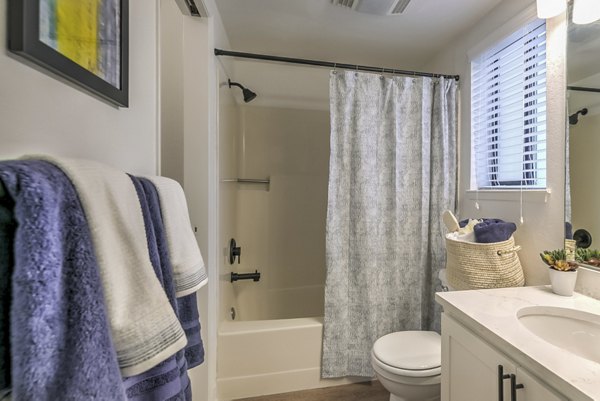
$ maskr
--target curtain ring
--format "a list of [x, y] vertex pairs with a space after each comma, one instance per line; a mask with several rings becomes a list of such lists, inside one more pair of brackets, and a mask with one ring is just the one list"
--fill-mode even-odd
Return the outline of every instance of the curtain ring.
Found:
[[334, 67], [333, 74], [337, 74], [337, 63], [334, 63]]

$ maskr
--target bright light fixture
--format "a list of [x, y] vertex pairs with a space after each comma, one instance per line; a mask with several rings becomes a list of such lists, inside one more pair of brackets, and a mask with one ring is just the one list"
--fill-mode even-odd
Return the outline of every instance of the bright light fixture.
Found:
[[588, 24], [600, 19], [600, 0], [575, 0], [573, 8], [573, 22], [576, 24]]
[[[537, 12], [538, 18], [542, 19], [546, 19], [554, 17], [560, 14], [566, 10], [566, 0], [537, 0]], [[588, 0], [591, 2], [597, 1], [599, 0]]]

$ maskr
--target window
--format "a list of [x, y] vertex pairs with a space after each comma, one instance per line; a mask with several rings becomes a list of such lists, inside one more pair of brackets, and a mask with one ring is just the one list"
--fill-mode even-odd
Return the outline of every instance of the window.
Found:
[[475, 169], [476, 184], [478, 189], [525, 188], [546, 188], [546, 35], [545, 22], [538, 20], [491, 48], [472, 62], [471, 116], [473, 165]]

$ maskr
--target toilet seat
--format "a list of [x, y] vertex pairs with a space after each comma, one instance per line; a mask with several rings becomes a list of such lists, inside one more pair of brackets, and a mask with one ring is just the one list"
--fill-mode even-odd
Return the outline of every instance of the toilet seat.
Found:
[[408, 377], [429, 377], [441, 374], [441, 338], [438, 333], [429, 331], [402, 331], [388, 334], [382, 337], [375, 342], [372, 352], [372, 358], [375, 365], [380, 368], [390, 373]]

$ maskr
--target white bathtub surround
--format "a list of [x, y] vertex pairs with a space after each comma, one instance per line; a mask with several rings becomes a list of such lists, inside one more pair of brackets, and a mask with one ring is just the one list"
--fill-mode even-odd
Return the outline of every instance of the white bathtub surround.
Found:
[[178, 182], [170, 178], [157, 176], [147, 177], [155, 186], [159, 195], [160, 203], [169, 250], [169, 255], [171, 259], [176, 296], [181, 297], [194, 293], [208, 282], [208, 278], [205, 265], [191, 225], [185, 193]]
[[[236, 203], [225, 210], [235, 227], [230, 236], [222, 235], [223, 249], [233, 236], [242, 248], [241, 264], [230, 265], [227, 259], [221, 273], [258, 271], [262, 273], [261, 282], [223, 282], [222, 301], [227, 307], [236, 306], [240, 320], [258, 320], [323, 316], [325, 272], [325, 224], [326, 216], [329, 148], [329, 112], [324, 110], [309, 110], [254, 106], [255, 102], [265, 98], [260, 94], [259, 98], [248, 105], [242, 107], [241, 126], [235, 133], [240, 135], [234, 140], [239, 148], [237, 169], [232, 165], [221, 177], [270, 177], [270, 186], [226, 182], [220, 185], [225, 189], [236, 192], [230, 195]], [[232, 143], [224, 143], [223, 151], [225, 159], [231, 156]], [[289, 69], [280, 67], [280, 74], [289, 75]]]
[[[600, 301], [577, 293], [570, 297], [565, 297], [554, 294], [549, 286], [529, 287], [438, 293], [435, 298], [444, 307], [445, 323], [442, 334], [458, 326], [465, 328], [472, 333], [473, 338], [491, 345], [501, 357], [528, 371], [520, 376], [532, 383], [543, 382], [546, 390], [560, 395], [557, 399], [567, 398], [575, 401], [600, 399], [600, 363], [584, 358], [564, 348], [558, 347], [542, 339], [519, 321], [519, 317], [531, 314], [531, 307], [536, 307], [540, 310], [556, 308], [579, 311], [569, 313], [588, 313], [600, 317]], [[444, 365], [446, 361], [442, 352], [442, 395], [444, 395]], [[591, 338], [585, 341], [592, 348], [598, 346], [598, 342]], [[470, 348], [475, 349], [474, 341]]]
[[403, 77], [335, 71], [330, 74], [331, 140], [330, 171], [326, 239], [327, 273], [325, 295], [325, 315], [322, 377], [363, 376], [370, 377], [374, 374], [370, 360], [371, 348], [376, 339], [390, 332], [434, 327], [436, 319], [433, 299], [438, 270], [444, 266], [444, 255], [442, 212], [455, 209], [456, 169], [456, 106], [457, 86], [455, 80]]
[[363, 378], [330, 379], [324, 380], [320, 378], [320, 366], [323, 319], [320, 317], [306, 318], [253, 321], [220, 322], [219, 330], [218, 377], [219, 400], [227, 400], [316, 388], [327, 387], [367, 380]]
[[[268, 96], [262, 92], [251, 104], [238, 107], [231, 101], [231, 91], [225, 84], [220, 91], [220, 145], [221, 179], [236, 177], [270, 177], [270, 186], [228, 182], [220, 183], [221, 227], [221, 248], [219, 287], [221, 311], [218, 335], [218, 373], [217, 386], [220, 400], [240, 398], [334, 385], [336, 381], [320, 381], [320, 359], [325, 273], [325, 234], [329, 149], [329, 112], [325, 110], [312, 110], [257, 106], [255, 102]], [[256, 269], [263, 273], [259, 282], [240, 281], [233, 283], [229, 281], [231, 272], [248, 272]], [[230, 264], [227, 254], [230, 238], [235, 238], [242, 250], [241, 263]], [[231, 322], [230, 307], [236, 308], [236, 320]], [[286, 66], [279, 73], [290, 75]], [[241, 75], [240, 82], [252, 81]], [[261, 327], [259, 335], [254, 329], [257, 325]], [[236, 74], [245, 74], [243, 70], [236, 70]], [[320, 323], [315, 328], [315, 316]]]

